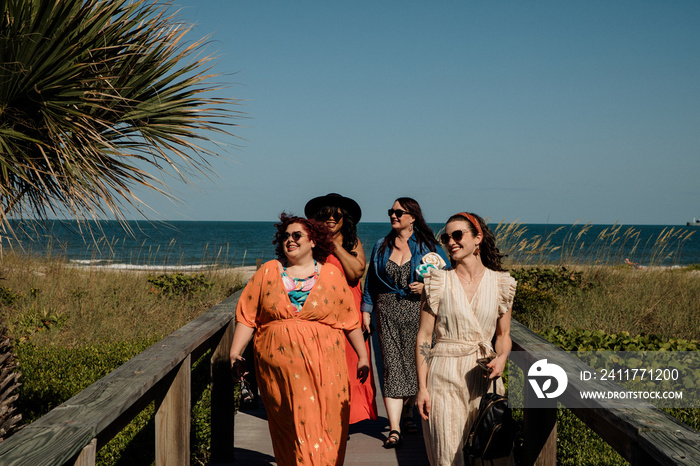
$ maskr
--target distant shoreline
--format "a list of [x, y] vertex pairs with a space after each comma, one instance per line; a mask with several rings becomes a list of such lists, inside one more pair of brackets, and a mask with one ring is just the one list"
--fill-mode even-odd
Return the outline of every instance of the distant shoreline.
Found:
[[[81, 270], [93, 270], [109, 272], [118, 272], [150, 274], [155, 273], [186, 273], [209, 272], [216, 273], [224, 275], [229, 274], [241, 274], [246, 282], [257, 272], [258, 266], [247, 266], [225, 267], [219, 268], [215, 266], [198, 265], [192, 266], [185, 265], [177, 266], [145, 266], [126, 264], [121, 263], [117, 264], [106, 265], [84, 264], [86, 265], [77, 264], [72, 261], [68, 265], [73, 268]], [[653, 271], [676, 270], [685, 268], [679, 265], [661, 266], [657, 265], [647, 266], [622, 262], [624, 263], [617, 265], [610, 264], [589, 266], [585, 265], [578, 265], [582, 267], [620, 267], [624, 268], [635, 269], [641, 272], [646, 271]], [[514, 264], [518, 269], [522, 265]], [[696, 274], [700, 274], [700, 271], [692, 271]]]
[[[180, 221], [170, 227], [146, 224], [134, 225], [134, 236], [127, 235], [115, 225], [102, 225], [105, 234], [96, 239], [86, 233], [79, 235], [67, 225], [56, 224], [32, 238], [27, 237], [21, 248], [16, 244], [3, 248], [5, 253], [14, 252], [68, 260], [80, 265], [150, 270], [157, 272], [180, 271], [195, 274], [208, 269], [254, 266], [257, 260], [264, 262], [276, 258], [273, 242], [274, 224], [267, 222], [204, 222]], [[511, 263], [548, 264], [568, 263], [573, 264], [591, 264], [604, 262], [610, 265], [618, 265], [626, 258], [643, 266], [700, 265], [700, 227], [607, 227], [584, 225], [552, 225], [521, 224], [515, 225], [503, 225], [496, 231], [501, 251], [507, 253]], [[357, 233], [367, 258], [379, 238], [383, 238], [387, 232], [387, 224], [360, 222], [357, 227]], [[439, 232], [443, 225], [438, 224], [433, 231]]]
[[145, 266], [120, 263], [116, 264], [107, 264], [97, 265], [93, 263], [84, 264], [76, 263], [77, 261], [71, 261], [66, 265], [79, 270], [93, 270], [109, 272], [142, 273], [140, 274], [165, 273], [185, 273], [212, 272], [222, 274], [241, 274], [246, 282], [255, 272], [258, 266], [243, 266], [219, 268], [214, 266], [202, 265], [190, 265], [170, 266], [164, 265], [160, 266], [156, 265], [151, 265]]

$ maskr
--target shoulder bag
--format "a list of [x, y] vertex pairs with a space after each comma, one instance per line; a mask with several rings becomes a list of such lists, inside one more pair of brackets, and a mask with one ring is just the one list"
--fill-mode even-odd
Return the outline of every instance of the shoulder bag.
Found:
[[490, 460], [493, 465], [493, 459], [509, 456], [513, 447], [515, 432], [515, 427], [507, 397], [496, 393], [496, 379], [493, 379], [493, 392], [488, 392], [488, 385], [485, 393], [481, 398], [478, 415], [472, 427], [463, 450], [465, 465], [469, 466], [475, 464], [475, 459]]

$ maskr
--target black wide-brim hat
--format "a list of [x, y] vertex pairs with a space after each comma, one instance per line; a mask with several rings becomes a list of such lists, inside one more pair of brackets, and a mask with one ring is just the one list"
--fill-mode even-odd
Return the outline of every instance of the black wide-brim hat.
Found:
[[329, 193], [329, 194], [311, 199], [305, 206], [304, 211], [307, 218], [312, 218], [321, 209], [326, 206], [336, 206], [345, 210], [351, 217], [353, 222], [357, 224], [360, 220], [362, 213], [361, 209], [358, 203], [352, 199], [336, 193]]

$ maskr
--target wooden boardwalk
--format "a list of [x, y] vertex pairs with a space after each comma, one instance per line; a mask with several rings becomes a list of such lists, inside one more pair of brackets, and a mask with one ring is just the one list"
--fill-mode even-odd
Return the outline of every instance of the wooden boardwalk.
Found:
[[[402, 446], [397, 449], [383, 449], [382, 444], [388, 433], [388, 423], [382, 402], [378, 421], [364, 421], [350, 426], [350, 439], [348, 443], [345, 461], [345, 465], [377, 465], [421, 466], [428, 465], [422, 434], [405, 435]], [[276, 465], [264, 410], [262, 407], [256, 410], [240, 412], [236, 415], [235, 440], [235, 464], [250, 466], [265, 466]]]
[[[390, 430], [380, 389], [381, 372], [377, 370], [375, 363], [374, 368], [375, 382], [377, 386], [377, 403], [379, 419], [375, 421], [367, 420], [350, 426], [350, 439], [347, 445], [345, 465], [368, 465], [379, 466], [388, 465], [411, 466], [425, 466], [429, 464], [426, 456], [422, 433], [404, 435], [402, 445], [396, 449], [384, 449], [382, 445]], [[258, 409], [250, 411], [238, 411], [235, 420], [235, 464], [249, 466], [276, 466], [265, 413], [261, 403]], [[377, 348], [375, 339], [373, 343], [373, 358], [376, 362], [374, 348]], [[420, 428], [420, 423], [416, 412], [415, 419]]]
[[[190, 458], [191, 390], [191, 364], [211, 349], [211, 454], [220, 464], [253, 465], [275, 465], [264, 411], [235, 414], [229, 353], [234, 327], [233, 316], [242, 289], [231, 296], [119, 367], [101, 379], [0, 443], [0, 464], [9, 466], [66, 465], [94, 466], [98, 450], [149, 404], [155, 403], [155, 464], [166, 466], [172, 464], [187, 464]], [[611, 408], [598, 400], [590, 399], [585, 407], [568, 408], [634, 466], [700, 465], [700, 434], [659, 409], [647, 403], [620, 403]], [[399, 450], [385, 450], [381, 446], [388, 429], [383, 404], [378, 397], [381, 418], [377, 421], [366, 421], [351, 427], [351, 438], [347, 449], [346, 464], [421, 466], [427, 464], [421, 435], [408, 436]], [[591, 368], [514, 320], [511, 327], [514, 353], [521, 353], [515, 362], [525, 371], [546, 351], [553, 364], [569, 368], [570, 378], [565, 393], [558, 402], [566, 406], [583, 388], [576, 379], [577, 373]], [[556, 465], [556, 424], [557, 408], [523, 408], [524, 429], [523, 450], [524, 464]], [[609, 382], [599, 382], [601, 390], [611, 390]], [[239, 456], [233, 459], [232, 438]], [[376, 370], [376, 381], [381, 380], [381, 372]], [[232, 419], [237, 423], [234, 436]]]

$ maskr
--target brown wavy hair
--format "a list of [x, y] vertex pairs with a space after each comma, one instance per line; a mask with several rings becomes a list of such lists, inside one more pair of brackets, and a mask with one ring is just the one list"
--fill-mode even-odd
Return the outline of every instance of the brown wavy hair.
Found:
[[[506, 255], [501, 253], [496, 245], [495, 236], [481, 217], [476, 214], [469, 212], [479, 223], [483, 234], [483, 238], [479, 246], [481, 259], [482, 263], [488, 268], [494, 271], [505, 271], [502, 265], [502, 259]], [[466, 223], [473, 236], [477, 236], [478, 232], [475, 226], [465, 216], [456, 213], [447, 220], [446, 225], [454, 221], [462, 221]]]
[[295, 223], [302, 225], [308, 236], [310, 241], [314, 242], [315, 246], [312, 250], [313, 257], [316, 261], [324, 263], [328, 257], [334, 250], [334, 246], [331, 232], [325, 224], [315, 220], [289, 215], [282, 211], [280, 218], [280, 222], [275, 224], [276, 232], [272, 243], [276, 245], [275, 251], [277, 258], [281, 261], [285, 261], [286, 257], [284, 253], [283, 241], [281, 237], [286, 231], [288, 226]]

